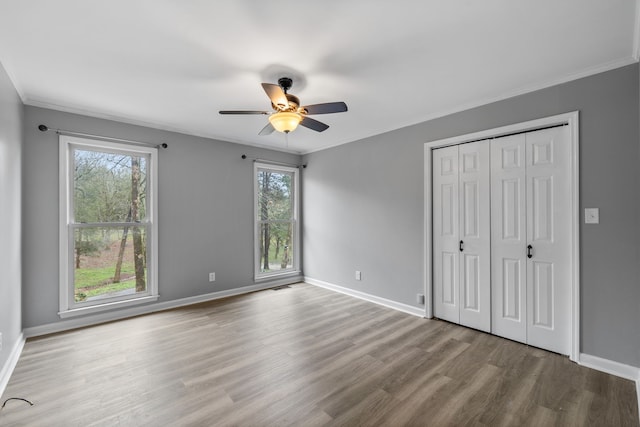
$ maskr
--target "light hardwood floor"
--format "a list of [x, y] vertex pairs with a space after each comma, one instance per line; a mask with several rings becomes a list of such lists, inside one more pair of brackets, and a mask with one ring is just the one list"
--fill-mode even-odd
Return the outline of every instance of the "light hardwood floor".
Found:
[[319, 425], [444, 426], [473, 425], [497, 426], [548, 425], [638, 426], [638, 413], [634, 383], [574, 364], [564, 357], [442, 321], [422, 319], [306, 284], [298, 284], [284, 290], [269, 290], [28, 340], [2, 400], [15, 396], [32, 400], [34, 407], [12, 399], [0, 413], [0, 426], [310, 426]]

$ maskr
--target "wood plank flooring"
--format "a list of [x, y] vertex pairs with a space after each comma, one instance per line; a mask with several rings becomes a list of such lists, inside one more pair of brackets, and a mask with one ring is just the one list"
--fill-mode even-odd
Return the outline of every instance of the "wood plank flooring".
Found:
[[574, 364], [565, 357], [441, 321], [422, 319], [306, 284], [298, 284], [287, 289], [269, 290], [28, 340], [2, 400], [15, 396], [29, 399], [35, 406], [12, 400], [0, 412], [0, 426], [354, 426], [358, 425], [405, 426], [638, 426], [638, 410], [634, 383]]

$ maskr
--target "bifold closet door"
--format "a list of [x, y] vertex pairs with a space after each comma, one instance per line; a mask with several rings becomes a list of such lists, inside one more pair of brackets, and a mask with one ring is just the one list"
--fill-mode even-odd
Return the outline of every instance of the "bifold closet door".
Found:
[[526, 343], [527, 336], [526, 303], [526, 186], [525, 133], [494, 139], [491, 144], [491, 216], [492, 238], [491, 246], [492, 266], [492, 333], [504, 337]]
[[568, 127], [564, 126], [495, 139], [491, 143], [492, 257], [492, 333], [563, 354], [570, 354], [570, 328], [569, 307], [571, 271], [570, 249], [571, 205], [570, 149]]
[[489, 141], [483, 141], [435, 150], [433, 160], [434, 228], [434, 309], [436, 317], [489, 332], [491, 325], [490, 268], [490, 209], [489, 196], [490, 192]]
[[527, 186], [527, 239], [530, 246], [527, 261], [527, 344], [564, 354], [570, 354], [571, 332], [570, 306], [571, 289], [571, 163], [568, 125], [526, 134]]
[[489, 332], [491, 327], [490, 266], [490, 145], [488, 140], [472, 143], [459, 145], [459, 221], [460, 291], [460, 324]]
[[459, 217], [459, 206], [458, 145], [434, 150], [432, 159], [433, 187], [433, 234], [434, 266], [433, 271], [434, 313], [436, 317], [456, 323], [460, 322], [459, 295], [459, 241], [458, 237]]

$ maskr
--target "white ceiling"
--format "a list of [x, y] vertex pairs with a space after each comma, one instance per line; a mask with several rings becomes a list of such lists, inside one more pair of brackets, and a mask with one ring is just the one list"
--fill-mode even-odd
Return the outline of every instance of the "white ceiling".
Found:
[[[98, 1], [76, 0], [0, 0], [0, 61], [9, 74], [25, 104], [46, 107], [235, 142], [306, 153], [364, 138], [478, 105], [636, 62], [639, 40], [638, 0], [327, 0], [323, 1], [277, 0], [118, 0]], [[350, 109], [347, 113], [313, 116], [331, 126], [321, 134], [302, 127], [287, 136], [276, 132], [270, 136], [256, 135], [268, 121], [266, 116], [219, 116], [219, 109], [269, 110], [271, 104], [259, 83], [274, 83], [283, 75], [294, 77], [294, 85], [290, 92], [300, 97], [303, 105], [344, 100]]]

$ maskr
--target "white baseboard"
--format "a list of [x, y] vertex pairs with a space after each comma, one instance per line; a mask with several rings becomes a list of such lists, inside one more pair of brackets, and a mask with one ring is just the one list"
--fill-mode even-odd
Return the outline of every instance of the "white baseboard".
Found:
[[[0, 397], [4, 392], [24, 346], [26, 338], [49, 334], [92, 325], [189, 305], [253, 292], [271, 288], [277, 286], [299, 282], [300, 277], [289, 277], [268, 282], [190, 297], [112, 312], [97, 314], [24, 329], [14, 346], [7, 361], [0, 372]], [[640, 409], [640, 368], [613, 361], [584, 353], [580, 353], [577, 363], [583, 366], [634, 381], [636, 385], [638, 404]], [[424, 309], [401, 303], [305, 276], [303, 281], [309, 284], [331, 290], [419, 317], [424, 317]]]
[[638, 409], [640, 413], [640, 376], [636, 379], [635, 384], [636, 382], [636, 392], [638, 404]]
[[[638, 401], [638, 407], [640, 410], [640, 368], [613, 361], [584, 353], [580, 353], [577, 363], [583, 366], [587, 367], [613, 375], [636, 382], [636, 393]], [[304, 281], [309, 284], [328, 289], [384, 306], [418, 316], [424, 317], [424, 310], [419, 308], [400, 303], [361, 292], [305, 276]]]
[[64, 320], [57, 322], [23, 329], [23, 334], [27, 338], [65, 331], [78, 328], [136, 316], [185, 306], [243, 294], [275, 287], [286, 284], [290, 284], [302, 281], [302, 278], [298, 276], [285, 278], [238, 288], [231, 289], [174, 300], [124, 309], [116, 311], [102, 313]]
[[628, 365], [618, 362], [583, 353], [580, 353], [578, 364], [623, 378], [636, 381], [640, 378], [640, 368]]
[[423, 318], [425, 314], [424, 308], [416, 307], [369, 294], [344, 287], [305, 276], [304, 279], [305, 283], [324, 288], [337, 292], [390, 308]]
[[24, 346], [25, 342], [25, 338], [23, 333], [21, 333], [12, 349], [8, 359], [0, 371], [0, 396], [2, 396], [4, 392], [15, 367], [16, 366]]
[[587, 367], [613, 375], [630, 380], [635, 382], [636, 388], [636, 395], [638, 404], [638, 408], [640, 411], [640, 368], [624, 364], [584, 353], [580, 353], [578, 363], [583, 366]]

